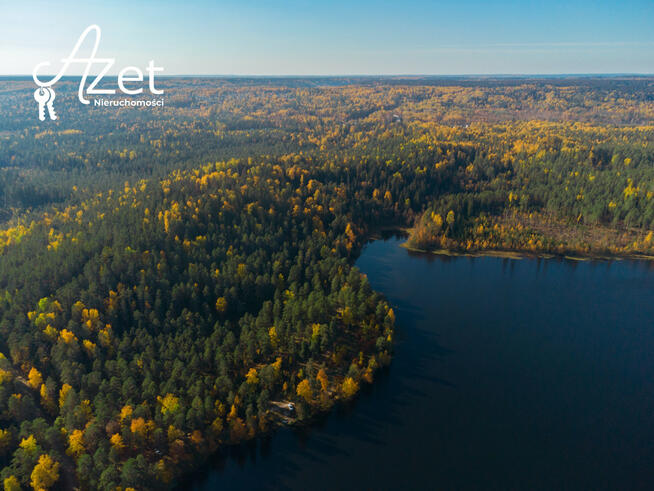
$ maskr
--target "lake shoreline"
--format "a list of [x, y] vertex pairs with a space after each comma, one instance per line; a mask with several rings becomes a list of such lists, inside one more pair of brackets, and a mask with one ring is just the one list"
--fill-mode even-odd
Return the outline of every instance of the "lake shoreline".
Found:
[[564, 259], [574, 261], [612, 261], [623, 260], [654, 261], [654, 255], [636, 254], [615, 255], [593, 254], [560, 254], [548, 252], [533, 252], [514, 250], [490, 249], [470, 252], [445, 249], [428, 250], [409, 246], [406, 241], [399, 246], [409, 251], [415, 253], [454, 257], [493, 257], [518, 260], [521, 259]]
[[[453, 249], [436, 249], [432, 250], [409, 246], [406, 239], [400, 246], [410, 252], [414, 253], [448, 257], [492, 257], [517, 260], [524, 259], [562, 259], [572, 261], [618, 261], [622, 260], [643, 261], [654, 261], [654, 255], [642, 254], [611, 254], [589, 253], [585, 254], [573, 253], [568, 254], [544, 251], [530, 251], [503, 249], [488, 249], [472, 251], [464, 251]], [[393, 236], [409, 239], [411, 236], [412, 226], [403, 224], [389, 224], [374, 228], [366, 233], [364, 237], [364, 244], [377, 240], [384, 240]], [[361, 251], [358, 251], [354, 261], [359, 257]]]

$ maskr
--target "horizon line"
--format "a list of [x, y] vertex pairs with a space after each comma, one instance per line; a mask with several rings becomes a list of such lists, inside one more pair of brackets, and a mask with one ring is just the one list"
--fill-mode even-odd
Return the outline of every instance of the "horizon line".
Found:
[[[195, 73], [165, 74], [157, 75], [157, 78], [202, 77], [229, 78], [327, 78], [350, 77], [358, 78], [371, 77], [389, 78], [394, 77], [443, 77], [447, 78], [458, 77], [481, 77], [492, 78], [521, 77], [529, 78], [546, 77], [623, 77], [627, 76], [640, 77], [654, 77], [654, 72], [586, 72], [578, 73], [552, 72], [550, 73], [468, 73], [446, 74], [408, 73], [389, 74], [385, 73], [363, 74], [350, 73], [336, 74], [207, 74]], [[32, 74], [0, 74], [1, 78], [32, 78]], [[66, 75], [61, 78], [78, 78], [83, 75]], [[108, 74], [103, 77], [117, 78], [117, 74]], [[54, 76], [57, 74], [41, 74], [40, 77]], [[89, 74], [88, 76], [97, 76], [97, 74]]]

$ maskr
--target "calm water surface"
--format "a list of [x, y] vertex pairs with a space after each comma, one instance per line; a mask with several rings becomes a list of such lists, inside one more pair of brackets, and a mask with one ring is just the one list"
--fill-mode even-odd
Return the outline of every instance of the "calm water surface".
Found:
[[399, 246], [400, 238], [369, 243], [357, 263], [375, 289], [384, 293], [395, 308], [398, 326], [393, 364], [351, 407], [338, 409], [317, 426], [299, 431], [286, 429], [225, 456], [217, 456], [183, 488], [199, 490], [230, 489], [325, 489], [654, 489], [654, 266], [643, 262], [580, 262], [532, 259], [514, 260], [495, 258], [443, 258], [410, 254]]

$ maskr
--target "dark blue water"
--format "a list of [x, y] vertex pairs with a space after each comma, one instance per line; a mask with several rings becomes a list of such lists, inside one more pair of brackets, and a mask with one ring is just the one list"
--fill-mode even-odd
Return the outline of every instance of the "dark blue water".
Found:
[[350, 407], [335, 411], [319, 426], [299, 431], [283, 429], [224, 458], [216, 457], [204, 472], [196, 475], [191, 486], [198, 490], [229, 489], [643, 489], [654, 489], [654, 266], [644, 262], [577, 262], [556, 260], [481, 258], [446, 258], [412, 255], [400, 247], [399, 238], [368, 244], [357, 263], [375, 289], [384, 293], [395, 308], [398, 326], [393, 366]]

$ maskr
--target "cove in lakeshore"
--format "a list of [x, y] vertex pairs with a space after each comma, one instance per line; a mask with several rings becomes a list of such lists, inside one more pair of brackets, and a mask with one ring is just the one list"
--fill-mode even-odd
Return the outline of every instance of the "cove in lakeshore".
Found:
[[287, 489], [291, 490], [382, 489], [647, 489], [654, 487], [654, 289], [654, 263], [639, 261], [568, 261], [557, 259], [509, 259], [493, 257], [446, 257], [411, 253], [399, 246], [403, 240], [395, 237], [369, 243], [356, 263], [376, 290], [384, 293], [395, 309], [397, 320], [396, 343], [393, 363], [352, 405], [340, 407], [310, 428], [286, 429], [216, 456], [180, 486], [184, 489]]

